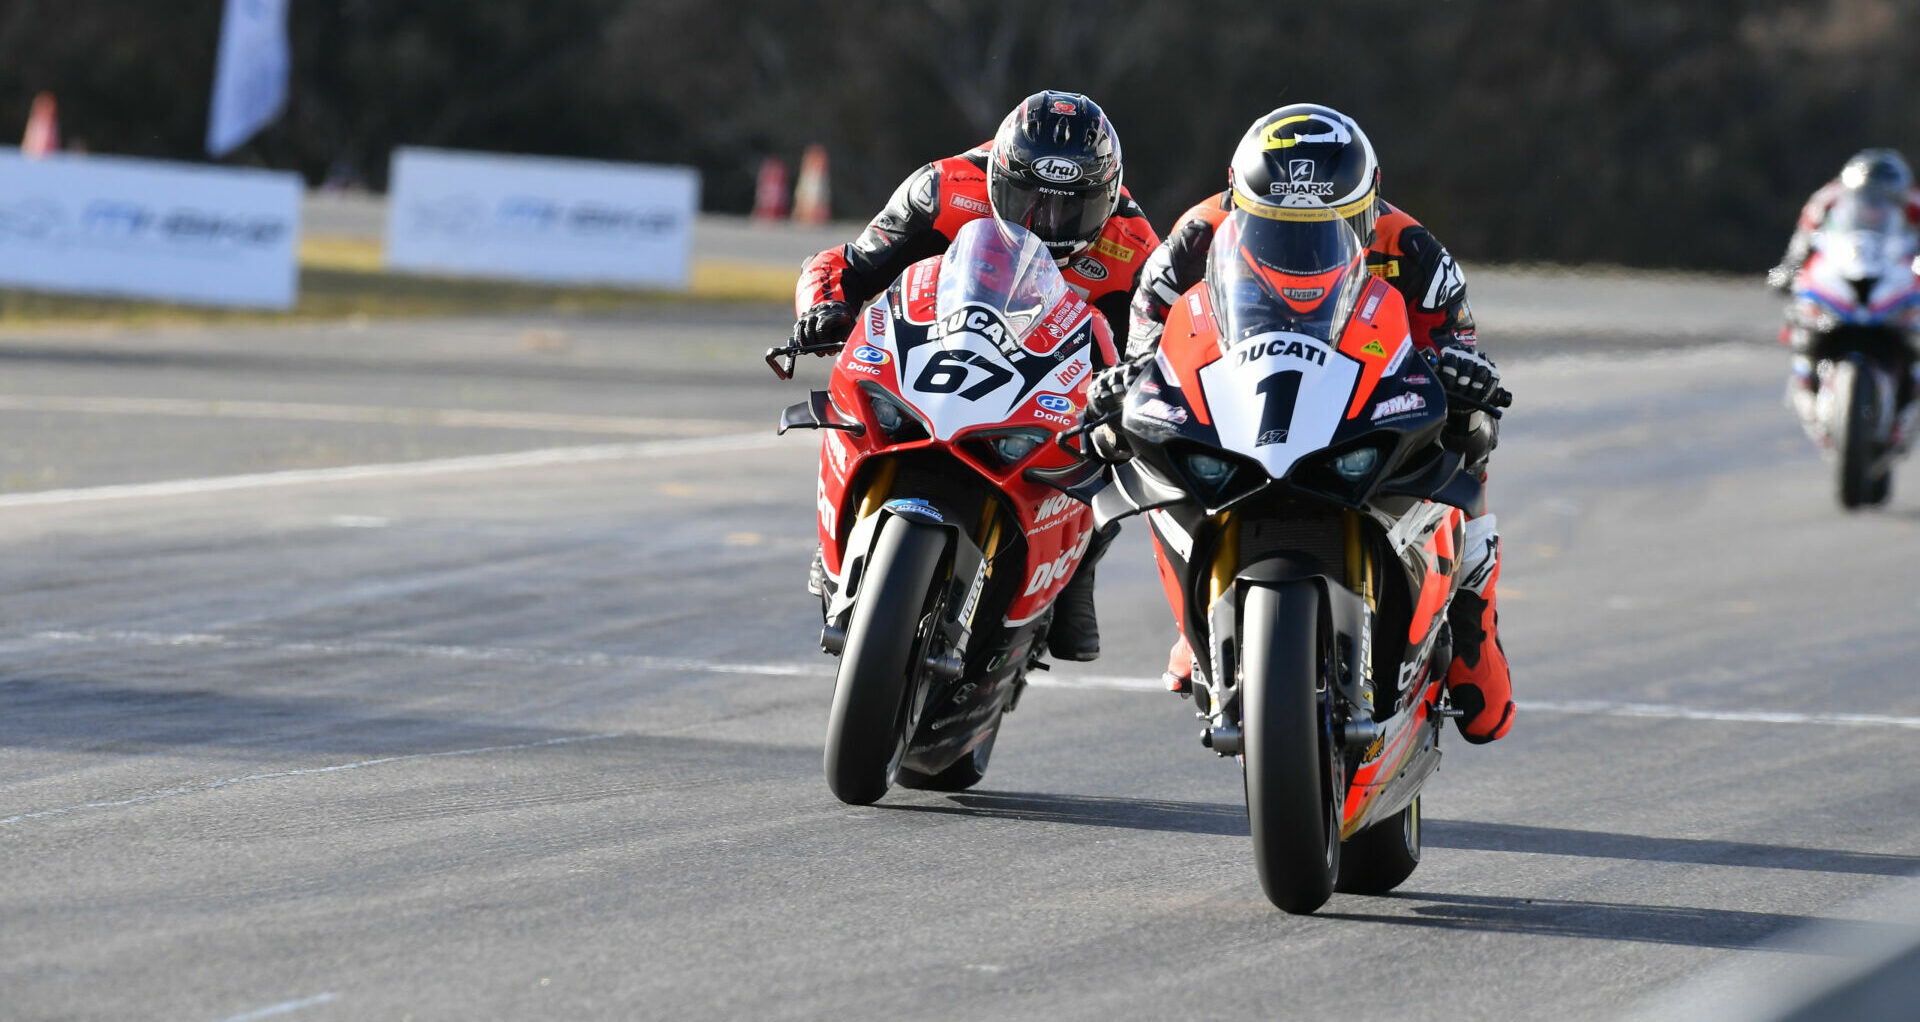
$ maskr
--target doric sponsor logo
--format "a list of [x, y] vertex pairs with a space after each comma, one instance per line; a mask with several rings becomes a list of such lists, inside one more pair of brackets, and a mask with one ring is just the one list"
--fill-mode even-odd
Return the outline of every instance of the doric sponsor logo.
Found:
[[1036, 409], [1032, 413], [1033, 417], [1040, 420], [1064, 427], [1071, 427], [1075, 421], [1070, 417]]
[[1370, 417], [1373, 422], [1422, 410], [1426, 407], [1426, 401], [1419, 393], [1407, 392], [1377, 403]]
[[1069, 158], [1049, 156], [1035, 160], [1032, 165], [1032, 170], [1035, 175], [1043, 180], [1055, 183], [1069, 183], [1079, 180], [1082, 176], [1082, 169], [1079, 164]]
[[1043, 409], [1057, 413], [1069, 413], [1074, 411], [1074, 405], [1070, 400], [1062, 396], [1053, 394], [1041, 394], [1036, 399], [1036, 403]]
[[844, 364], [844, 368], [850, 371], [873, 376], [880, 376], [884, 375], [883, 371], [878, 367], [858, 362], [848, 362]]
[[1321, 298], [1325, 293], [1325, 289], [1317, 287], [1311, 288], [1296, 288], [1289, 287], [1281, 289], [1284, 297], [1293, 301], [1304, 302], [1315, 301]]
[[851, 357], [860, 362], [875, 366], [888, 364], [891, 360], [891, 356], [883, 349], [870, 345], [860, 345], [851, 351]]
[[949, 197], [949, 203], [957, 209], [982, 215], [991, 215], [992, 211], [991, 205], [987, 201], [962, 194], [955, 194]]
[[1322, 366], [1326, 364], [1327, 350], [1316, 343], [1299, 339], [1280, 338], [1274, 340], [1254, 343], [1239, 349], [1235, 366], [1243, 366], [1253, 361], [1268, 357], [1285, 357], [1298, 358]]
[[1082, 255], [1074, 258], [1068, 264], [1069, 269], [1090, 281], [1102, 281], [1108, 277], [1108, 271], [1105, 265], [1091, 256]]

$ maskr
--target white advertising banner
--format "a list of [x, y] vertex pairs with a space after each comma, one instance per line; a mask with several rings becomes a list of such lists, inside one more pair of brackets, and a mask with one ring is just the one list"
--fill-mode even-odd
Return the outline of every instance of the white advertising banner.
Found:
[[403, 148], [393, 153], [386, 247], [386, 265], [398, 270], [561, 283], [639, 285], [683, 289], [688, 285], [692, 230], [698, 203], [699, 176], [692, 168]]
[[209, 305], [288, 308], [297, 300], [299, 219], [302, 182], [297, 174], [114, 157], [57, 155], [35, 160], [0, 152], [0, 286], [154, 299]]

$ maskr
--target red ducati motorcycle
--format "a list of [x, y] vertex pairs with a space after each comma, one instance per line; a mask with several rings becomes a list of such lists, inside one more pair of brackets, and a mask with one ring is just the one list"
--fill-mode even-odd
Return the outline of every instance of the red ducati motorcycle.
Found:
[[1062, 491], [1097, 480], [1100, 472], [1053, 442], [1076, 424], [1098, 344], [1109, 365], [1114, 357], [1108, 324], [1062, 278], [1044, 244], [1020, 226], [988, 218], [964, 225], [945, 254], [914, 264], [867, 310], [845, 346], [775, 348], [766, 357], [776, 374], [789, 379], [796, 355], [839, 348], [828, 388], [785, 410], [778, 428], [823, 430], [817, 490], [818, 530], [826, 573], [822, 647], [840, 658], [826, 740], [825, 771], [830, 790], [848, 804], [872, 804], [894, 785], [949, 791], [966, 789], [983, 778], [1004, 713], [1015, 709], [1029, 669], [1040, 665], [1053, 602], [1093, 540], [1091, 509]]

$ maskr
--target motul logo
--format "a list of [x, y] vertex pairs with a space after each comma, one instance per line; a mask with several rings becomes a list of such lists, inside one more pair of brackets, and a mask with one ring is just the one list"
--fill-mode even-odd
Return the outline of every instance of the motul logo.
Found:
[[1045, 521], [1070, 509], [1080, 503], [1071, 497], [1064, 494], [1059, 494], [1049, 498], [1040, 504], [1035, 513], [1034, 519], [1037, 524]]

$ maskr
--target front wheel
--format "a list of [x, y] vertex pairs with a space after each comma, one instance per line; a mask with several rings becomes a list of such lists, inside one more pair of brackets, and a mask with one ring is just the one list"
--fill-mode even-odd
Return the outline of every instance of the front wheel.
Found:
[[911, 738], [915, 690], [921, 674], [916, 654], [921, 626], [945, 549], [946, 537], [942, 531], [893, 516], [884, 523], [868, 561], [851, 617], [836, 682], [828, 726], [824, 763], [828, 786], [841, 801], [855, 805], [867, 805], [880, 799], [894, 782]]
[[1835, 363], [1828, 385], [1833, 387], [1833, 412], [1839, 428], [1833, 438], [1837, 459], [1837, 486], [1839, 503], [1849, 509], [1885, 502], [1890, 491], [1890, 471], [1874, 469], [1883, 448], [1882, 408], [1878, 384], [1871, 372], [1854, 357]]
[[1244, 777], [1250, 828], [1261, 886], [1271, 902], [1291, 914], [1311, 913], [1329, 898], [1340, 865], [1340, 804], [1333, 777], [1341, 761], [1331, 747], [1325, 700], [1331, 695], [1321, 682], [1320, 595], [1311, 585], [1290, 585], [1283, 589], [1253, 588], [1247, 592], [1242, 612]]
[[1418, 865], [1421, 853], [1421, 824], [1420, 801], [1417, 795], [1403, 810], [1357, 833], [1344, 844], [1335, 890], [1345, 893], [1384, 894], [1404, 882]]

